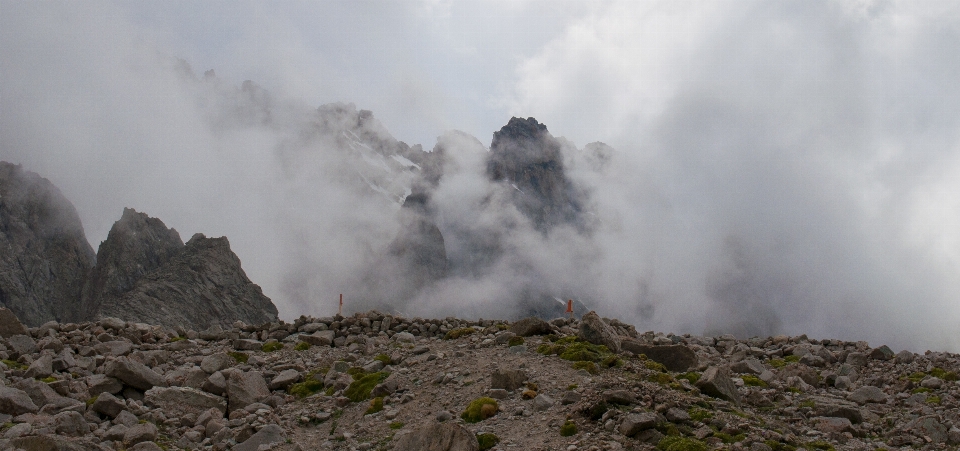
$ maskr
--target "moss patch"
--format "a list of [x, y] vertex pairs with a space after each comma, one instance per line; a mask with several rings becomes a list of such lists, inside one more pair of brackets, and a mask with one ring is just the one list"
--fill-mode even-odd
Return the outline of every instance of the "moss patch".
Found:
[[382, 411], [384, 408], [383, 397], [378, 397], [371, 400], [368, 408], [364, 415], [370, 415]]
[[750, 375], [748, 374], [741, 377], [745, 385], [749, 386], [760, 387], [767, 387], [768, 384], [755, 375]]
[[495, 415], [499, 407], [495, 399], [487, 397], [481, 397], [471, 402], [461, 415], [461, 418], [468, 423], [476, 423], [482, 421]]
[[477, 331], [471, 327], [464, 327], [451, 330], [446, 333], [444, 337], [445, 340], [449, 340], [456, 339], [470, 335]]
[[945, 381], [956, 381], [960, 380], [960, 378], [956, 372], [944, 370], [943, 368], [935, 367], [930, 371], [930, 375], [941, 379]]
[[560, 436], [567, 437], [575, 435], [578, 431], [577, 425], [573, 421], [567, 420], [560, 428]]
[[261, 351], [266, 352], [272, 352], [277, 351], [283, 349], [284, 345], [282, 343], [278, 342], [269, 342], [271, 343], [266, 343], [261, 347]]
[[344, 396], [348, 398], [353, 402], [360, 402], [368, 399], [373, 388], [388, 377], [390, 373], [382, 372], [377, 372], [358, 377], [354, 376], [355, 380], [350, 385], [344, 392]]
[[246, 363], [248, 360], [249, 356], [247, 353], [241, 352], [232, 351], [227, 353], [229, 355], [234, 358], [237, 363]]
[[296, 383], [289, 386], [287, 390], [288, 393], [299, 398], [304, 398], [320, 391], [323, 387], [323, 382], [308, 376], [304, 382]]
[[382, 362], [385, 366], [391, 364], [392, 360], [390, 356], [386, 354], [380, 354], [373, 358], [376, 360]]
[[304, 351], [310, 349], [311, 345], [309, 343], [305, 342], [300, 342], [295, 345], [294, 350], [299, 351]]
[[678, 379], [684, 379], [688, 381], [692, 384], [694, 384], [698, 381], [700, 377], [700, 373], [696, 372], [688, 372], [677, 376]]
[[518, 336], [514, 336], [509, 339], [508, 343], [508, 347], [523, 345], [525, 341], [523, 337]]
[[659, 441], [656, 448], [661, 451], [706, 451], [707, 447], [705, 443], [694, 438], [671, 435], [668, 435]]
[[499, 443], [500, 441], [499, 437], [492, 433], [483, 433], [476, 435], [479, 443], [479, 450], [483, 451], [491, 449]]
[[584, 370], [591, 374], [599, 374], [599, 369], [595, 363], [588, 361], [579, 361], [573, 363], [573, 368], [577, 370]]
[[702, 408], [696, 407], [692, 407], [687, 411], [693, 421], [701, 422], [707, 419], [713, 418], [714, 414], [710, 411]]
[[402, 422], [391, 422], [388, 427], [392, 430], [398, 430], [404, 427], [405, 424]]

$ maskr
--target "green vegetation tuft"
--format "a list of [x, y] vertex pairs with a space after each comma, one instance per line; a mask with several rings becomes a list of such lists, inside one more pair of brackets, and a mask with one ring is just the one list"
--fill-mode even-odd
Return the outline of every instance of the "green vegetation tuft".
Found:
[[835, 450], [834, 446], [828, 442], [820, 440], [816, 441], [810, 442], [804, 445], [807, 448], [811, 450], [836, 451]]
[[560, 435], [564, 437], [568, 437], [577, 434], [578, 430], [577, 426], [572, 420], [567, 420], [560, 428]]
[[237, 363], [246, 363], [248, 360], [249, 356], [247, 353], [241, 352], [232, 351], [227, 353], [229, 355], [234, 358]]
[[376, 397], [370, 401], [370, 405], [364, 415], [370, 415], [382, 411], [384, 408], [383, 397]]
[[560, 358], [571, 361], [583, 361], [598, 362], [611, 353], [605, 345], [596, 345], [585, 342], [577, 342], [566, 346], [562, 351], [558, 352]]
[[939, 405], [941, 403], [941, 399], [939, 396], [935, 395], [931, 395], [926, 398], [926, 403], [935, 405]]
[[796, 447], [791, 445], [774, 440], [766, 440], [764, 443], [770, 447], [774, 451], [796, 451]]
[[586, 371], [591, 374], [595, 375], [599, 373], [599, 368], [595, 363], [588, 361], [578, 361], [573, 363], [573, 368], [577, 370], [581, 369]]
[[299, 398], [304, 398], [313, 394], [319, 391], [323, 388], [323, 382], [308, 376], [304, 382], [296, 383], [289, 386], [287, 390], [288, 393]]
[[325, 395], [330, 396], [332, 396], [336, 391], [334, 387], [332, 385], [330, 388], [329, 386], [325, 392]]
[[783, 367], [787, 365], [787, 362], [783, 359], [775, 358], [770, 360], [769, 364], [774, 368], [778, 369]]
[[304, 351], [310, 349], [311, 345], [309, 343], [305, 342], [300, 342], [295, 345], [294, 350], [299, 351]]
[[726, 433], [720, 432], [715, 432], [713, 436], [720, 439], [723, 443], [727, 444], [731, 444], [737, 442], [743, 441], [747, 436], [744, 434], [731, 435]]
[[390, 373], [382, 372], [377, 372], [358, 377], [354, 375], [355, 379], [344, 392], [344, 396], [348, 398], [353, 402], [360, 402], [368, 399], [373, 388], [388, 377]]
[[98, 398], [98, 396], [93, 396], [95, 397], [88, 398], [86, 401], [86, 405], [90, 406], [94, 403], [95, 403]]
[[919, 384], [926, 375], [926, 373], [920, 372], [915, 372], [911, 374], [900, 378], [902, 379], [906, 379], [911, 381], [916, 384]]
[[374, 359], [375, 360], [382, 362], [385, 366], [391, 364], [392, 360], [390, 356], [382, 353], [377, 355]]
[[525, 341], [523, 337], [518, 336], [514, 336], [509, 339], [508, 343], [508, 347], [518, 346], [524, 344]]
[[479, 450], [483, 451], [491, 449], [498, 444], [500, 440], [499, 437], [492, 433], [483, 433], [476, 435], [479, 443]]
[[395, 422], [391, 422], [388, 427], [392, 430], [398, 430], [404, 427], [405, 423], [396, 421]]
[[566, 390], [570, 391], [575, 390], [578, 388], [578, 384], [571, 384], [567, 386]]
[[811, 399], [808, 399], [804, 400], [799, 403], [799, 407], [815, 408], [816, 406], [815, 401]]
[[673, 382], [674, 382], [674, 378], [670, 374], [661, 372], [657, 372], [650, 375], [648, 378], [649, 381], [657, 383], [664, 385], [668, 385]]
[[283, 349], [284, 345], [279, 342], [270, 342], [263, 345], [262, 344], [261, 351], [266, 352], [272, 352], [277, 351]]
[[174, 342], [181, 341], [186, 339], [185, 337], [177, 336], [175, 337], [174, 337], [169, 340], [170, 342]]
[[666, 367], [662, 364], [648, 359], [644, 361], [644, 366], [648, 369], [655, 371], [660, 371], [658, 372], [666, 373], [667, 371]]
[[700, 377], [700, 373], [696, 372], [688, 372], [677, 376], [678, 379], [684, 379], [688, 381], [692, 384], [694, 384], [698, 381]]
[[[471, 402], [461, 415], [461, 418], [468, 423], [476, 423], [482, 421], [495, 415], [499, 407], [495, 399], [487, 397], [481, 397]], [[486, 406], [493, 406], [491, 407], [485, 407]]]
[[611, 354], [603, 358], [600, 365], [606, 368], [622, 367], [624, 363], [616, 354]]
[[458, 339], [465, 336], [470, 335], [477, 331], [471, 327], [465, 327], [463, 328], [459, 328], [448, 331], [443, 338], [446, 340]]
[[659, 451], [706, 451], [707, 447], [705, 443], [694, 438], [671, 435], [669, 435], [660, 440], [656, 447]]
[[38, 380], [42, 381], [40, 382], [49, 383], [56, 382], [58, 379], [56, 377], [50, 376]]
[[12, 360], [7, 359], [3, 359], [2, 361], [8, 368], [13, 369], [26, 369], [29, 367], [28, 366]]
[[930, 375], [941, 379], [945, 381], [956, 381], [960, 380], [957, 373], [952, 371], [948, 371], [944, 369], [939, 367], [935, 367], [930, 371]]
[[918, 387], [911, 390], [911, 394], [926, 393], [930, 392], [932, 391], [928, 388], [924, 387]]
[[701, 422], [707, 419], [713, 418], [714, 414], [710, 411], [702, 408], [696, 407], [692, 407], [687, 411], [693, 421]]
[[760, 387], [767, 387], [768, 384], [755, 375], [744, 375], [741, 377], [745, 385], [749, 386]]

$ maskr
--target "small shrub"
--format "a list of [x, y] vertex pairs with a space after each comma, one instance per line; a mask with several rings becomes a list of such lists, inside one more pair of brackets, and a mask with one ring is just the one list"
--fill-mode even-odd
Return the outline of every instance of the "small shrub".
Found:
[[376, 360], [382, 362], [385, 366], [391, 364], [392, 360], [390, 356], [386, 354], [380, 354], [373, 358]]
[[751, 375], [742, 375], [742, 379], [745, 385], [749, 386], [760, 387], [767, 387], [767, 383], [755, 375]]
[[900, 379], [906, 379], [911, 381], [916, 384], [919, 384], [926, 375], [925, 373], [921, 372], [915, 372], [911, 374], [903, 377]]
[[261, 351], [266, 352], [272, 352], [277, 351], [283, 349], [284, 345], [279, 342], [270, 342], [263, 345], [262, 344]]
[[371, 400], [369, 407], [365, 413], [365, 415], [370, 415], [382, 411], [384, 407], [383, 402], [383, 397], [378, 397]]
[[405, 424], [401, 422], [391, 422], [388, 427], [392, 430], [398, 430], [404, 427]]
[[932, 391], [928, 388], [924, 387], [918, 387], [911, 390], [911, 394], [926, 393]]
[[309, 343], [305, 342], [300, 342], [295, 345], [294, 350], [299, 351], [304, 351], [310, 349], [311, 345]]
[[44, 378], [40, 379], [41, 382], [48, 383], [56, 382], [57, 380], [58, 379], [52, 376], [51, 376]]
[[525, 400], [529, 400], [534, 398], [537, 396], [537, 392], [533, 390], [527, 389], [522, 392], [521, 397], [521, 398]]
[[666, 373], [667, 371], [666, 367], [662, 364], [649, 359], [644, 361], [644, 366], [648, 369], [661, 372]]
[[246, 363], [248, 360], [249, 356], [247, 353], [241, 352], [232, 351], [227, 354], [234, 358], [237, 363]]
[[539, 391], [539, 385], [534, 382], [527, 382], [525, 385], [527, 389], [535, 391]]
[[570, 391], [575, 390], [578, 388], [578, 384], [572, 384], [567, 386], [566, 390]]
[[784, 357], [784, 361], [788, 363], [796, 363], [800, 361], [801, 357], [795, 355], [792, 355]]
[[770, 365], [774, 368], [778, 369], [784, 367], [787, 363], [784, 359], [776, 358], [769, 361]]
[[939, 405], [941, 403], [941, 399], [939, 396], [935, 395], [931, 395], [926, 398], [926, 403], [935, 405]]
[[600, 361], [601, 366], [608, 368], [621, 367], [623, 366], [623, 360], [617, 356], [612, 354], [604, 358], [601, 362]]
[[572, 420], [567, 420], [560, 428], [560, 435], [564, 437], [568, 437], [577, 434], [578, 430], [577, 426]]
[[308, 377], [304, 382], [296, 383], [289, 386], [287, 390], [288, 393], [299, 398], [304, 398], [313, 394], [319, 391], [323, 388], [323, 383], [320, 381], [310, 377]]
[[596, 421], [600, 420], [605, 413], [610, 409], [607, 403], [603, 401], [600, 401], [590, 407], [587, 411], [587, 415], [591, 420]]
[[390, 373], [382, 372], [367, 374], [355, 379], [344, 392], [344, 396], [348, 398], [353, 402], [360, 402], [368, 399], [373, 388], [388, 377]]
[[495, 415], [498, 409], [498, 405], [495, 399], [487, 397], [481, 397], [471, 402], [461, 415], [461, 418], [468, 423], [476, 423], [482, 421]]
[[935, 367], [930, 371], [930, 375], [941, 379], [945, 381], [957, 381], [959, 378], [956, 372], [944, 370], [943, 368]]
[[692, 384], [694, 384], [698, 381], [700, 377], [700, 373], [696, 372], [688, 372], [677, 376], [678, 379], [684, 379], [688, 381]]
[[523, 337], [518, 336], [514, 336], [509, 339], [508, 343], [508, 347], [523, 345], [525, 341]]
[[668, 435], [659, 441], [656, 448], [661, 451], [706, 451], [707, 447], [705, 443], [694, 438], [672, 435]]
[[595, 363], [588, 361], [579, 361], [573, 363], [573, 368], [577, 370], [584, 370], [591, 374], [595, 375], [599, 373], [599, 369]]
[[654, 382], [665, 385], [667, 385], [674, 381], [673, 377], [667, 373], [662, 373], [658, 372], [658, 373], [651, 374], [648, 378], [649, 381]]
[[347, 369], [346, 373], [350, 375], [355, 381], [367, 374], [365, 370], [361, 367], [352, 367]]
[[833, 445], [828, 442], [819, 440], [817, 441], [810, 442], [806, 444], [807, 448], [812, 450], [814, 449], [826, 451], [834, 451], [835, 449]]
[[701, 422], [707, 419], [713, 418], [714, 414], [711, 411], [697, 407], [692, 407], [687, 411], [693, 421]]
[[498, 444], [500, 440], [499, 437], [492, 433], [483, 433], [476, 435], [479, 443], [479, 450], [483, 451], [491, 449]]
[[550, 355], [558, 353], [553, 351], [555, 351], [555, 347], [548, 344], [543, 344], [539, 345], [536, 351], [540, 354], [546, 355]]
[[444, 337], [445, 340], [449, 340], [456, 339], [472, 334], [477, 331], [471, 327], [465, 327], [463, 328], [459, 328], [451, 330], [446, 333]]
[[[599, 362], [608, 355], [611, 354], [607, 347], [603, 345], [595, 345], [584, 342], [575, 342], [565, 347], [559, 354], [562, 359], [573, 361], [582, 361]], [[563, 340], [562, 338], [558, 343]]]

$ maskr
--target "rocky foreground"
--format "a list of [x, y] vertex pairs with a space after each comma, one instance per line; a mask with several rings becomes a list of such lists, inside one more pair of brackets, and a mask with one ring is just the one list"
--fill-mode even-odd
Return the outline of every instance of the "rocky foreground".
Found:
[[955, 449], [960, 440], [957, 371], [960, 359], [956, 354], [928, 352], [922, 355], [870, 347], [867, 343], [780, 336], [739, 340], [731, 336], [709, 337], [636, 332], [633, 327], [589, 313], [579, 320], [558, 319], [548, 322], [532, 318], [517, 321], [400, 318], [369, 311], [348, 317], [313, 318], [194, 331], [126, 322], [113, 318], [78, 324], [47, 323], [27, 330], [9, 311], [0, 308], [0, 356], [3, 360], [0, 393], [0, 449], [40, 450], [344, 450], [610, 450], [658, 448], [665, 451], [720, 449], [766, 451], [891, 448]]

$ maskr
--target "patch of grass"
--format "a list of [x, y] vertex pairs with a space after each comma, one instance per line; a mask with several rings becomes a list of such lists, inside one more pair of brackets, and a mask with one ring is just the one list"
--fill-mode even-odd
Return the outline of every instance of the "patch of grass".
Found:
[[566, 390], [570, 391], [575, 390], [578, 388], [578, 384], [571, 384], [567, 386]]
[[796, 447], [791, 445], [774, 440], [766, 440], [764, 443], [770, 447], [774, 451], [796, 451]]
[[742, 433], [741, 434], [733, 435], [721, 432], [715, 432], [713, 436], [720, 439], [723, 443], [727, 444], [731, 444], [737, 442], [743, 441], [746, 437], [746, 435]]
[[659, 441], [656, 448], [661, 451], [706, 451], [707, 447], [705, 443], [692, 437], [673, 436], [669, 435]]
[[774, 368], [778, 369], [783, 367], [787, 365], [787, 363], [784, 359], [776, 358], [775, 358], [770, 360], [769, 364]]
[[658, 431], [667, 436], [681, 436], [682, 434], [681, 432], [675, 424], [667, 422], [659, 424], [655, 427]]
[[509, 339], [508, 343], [508, 347], [523, 345], [525, 341], [523, 337], [518, 336], [514, 336]]
[[178, 337], [174, 337], [169, 340], [170, 342], [174, 342], [181, 341], [186, 339], [185, 337], [177, 336]]
[[835, 450], [834, 446], [828, 442], [820, 440], [816, 441], [810, 442], [804, 445], [807, 448], [811, 450], [836, 451]]
[[801, 390], [799, 388], [795, 387], [787, 387], [787, 391], [791, 392], [792, 393], [797, 394], [801, 393]]
[[261, 347], [261, 351], [266, 352], [272, 352], [277, 351], [283, 349], [284, 345], [282, 343], [278, 342], [269, 342], [271, 343], [266, 343]]
[[249, 360], [249, 356], [248, 354], [243, 352], [232, 351], [227, 353], [229, 355], [234, 358], [237, 363], [245, 363]]
[[603, 358], [603, 359], [600, 363], [600, 365], [607, 368], [622, 367], [624, 363], [622, 359], [620, 359], [616, 354], [612, 354]]
[[42, 381], [40, 382], [49, 383], [56, 382], [58, 379], [52, 376], [49, 376], [38, 380]]
[[768, 384], [755, 375], [750, 375], [748, 374], [741, 377], [745, 385], [749, 386], [760, 387], [767, 387]]
[[375, 360], [382, 362], [385, 366], [391, 364], [392, 360], [390, 356], [382, 353], [377, 355], [374, 359]]
[[368, 399], [373, 388], [388, 377], [390, 373], [382, 372], [377, 372], [375, 373], [367, 374], [355, 379], [344, 392], [344, 396], [348, 398], [353, 402], [360, 402]]
[[690, 416], [691, 420], [701, 422], [707, 419], [713, 418], [714, 414], [710, 411], [702, 408], [696, 407], [692, 407], [687, 411]]
[[585, 412], [590, 419], [594, 421], [600, 420], [605, 413], [610, 409], [607, 403], [603, 401], [601, 401], [591, 406], [586, 412]]
[[576, 423], [568, 419], [560, 428], [560, 435], [564, 437], [568, 437], [577, 434], [578, 430]]
[[670, 374], [666, 373], [659, 372], [651, 374], [648, 378], [649, 381], [654, 382], [665, 385], [669, 385], [672, 382], [674, 382], [674, 378]]
[[9, 368], [14, 369], [26, 369], [29, 367], [28, 366], [12, 360], [7, 359], [3, 359], [2, 362], [3, 363]]
[[610, 352], [606, 346], [602, 345], [596, 345], [585, 342], [577, 342], [569, 345], [559, 354], [560, 358], [571, 361], [583, 361], [598, 362], [603, 360]]
[[443, 338], [446, 340], [458, 339], [472, 334], [477, 331], [471, 327], [465, 327], [463, 328], [459, 328], [448, 331]]
[[479, 450], [483, 451], [491, 449], [499, 443], [500, 441], [499, 437], [492, 433], [483, 433], [476, 435], [479, 443]]
[[94, 402], [95, 403], [98, 398], [98, 396], [94, 396], [94, 397], [89, 398], [86, 400], [86, 404], [87, 406], [91, 406]]
[[926, 373], [920, 372], [915, 372], [911, 374], [903, 377], [900, 379], [906, 379], [911, 381], [916, 384], [919, 384], [926, 375]]
[[926, 398], [926, 403], [935, 405], [939, 405], [941, 403], [941, 399], [939, 396], [935, 395], [931, 395]]
[[331, 386], [330, 388], [329, 386], [325, 392], [326, 397], [327, 396], [331, 396], [336, 392], [335, 388]]
[[807, 399], [805, 400], [804, 400], [799, 403], [799, 407], [802, 407], [815, 408], [816, 406], [815, 402], [811, 399]]
[[461, 415], [461, 418], [468, 423], [476, 423], [482, 421], [495, 415], [499, 407], [495, 399], [487, 397], [481, 397], [471, 402]]
[[696, 372], [688, 372], [677, 376], [678, 379], [684, 379], [688, 381], [692, 384], [694, 384], [698, 381], [700, 377], [700, 373]]
[[304, 351], [310, 349], [311, 345], [309, 343], [305, 342], [300, 342], [295, 345], [294, 350], [299, 351]]
[[370, 405], [364, 415], [368, 415], [376, 413], [382, 411], [384, 407], [383, 402], [383, 397], [376, 397], [370, 401]]
[[948, 371], [942, 368], [936, 367], [930, 371], [930, 375], [941, 379], [945, 381], [956, 381], [960, 380], [957, 373], [952, 371]]
[[288, 393], [299, 398], [304, 398], [313, 394], [319, 391], [323, 388], [323, 382], [308, 376], [304, 382], [297, 383], [290, 385], [287, 389]]
[[795, 355], [792, 355], [784, 357], [784, 361], [788, 363], [796, 363], [800, 361], [801, 357]]
[[599, 373], [599, 369], [597, 365], [593, 362], [587, 361], [578, 361], [573, 363], [573, 368], [577, 370], [581, 369], [586, 371], [591, 374], [595, 375]]
[[911, 394], [926, 393], [931, 392], [931, 389], [924, 387], [918, 387], [911, 390]]
[[348, 374], [355, 380], [357, 380], [367, 374], [365, 370], [361, 367], [351, 367], [345, 372]]
[[666, 373], [667, 371], [666, 367], [662, 364], [648, 359], [644, 361], [644, 365], [648, 370], [658, 371], [662, 373]]
[[405, 424], [403, 422], [399, 422], [395, 421], [396, 422], [391, 422], [388, 427], [392, 430], [398, 430], [403, 428]]

